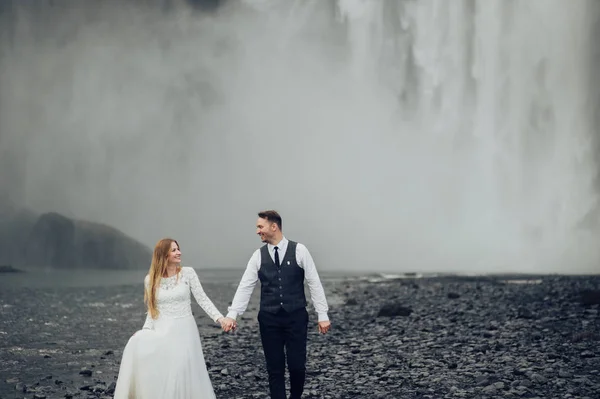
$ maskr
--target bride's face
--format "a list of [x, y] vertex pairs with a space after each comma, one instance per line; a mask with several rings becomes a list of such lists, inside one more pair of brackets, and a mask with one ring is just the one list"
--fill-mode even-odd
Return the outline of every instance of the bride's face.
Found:
[[173, 264], [178, 265], [181, 263], [181, 253], [178, 246], [176, 242], [172, 242], [170, 250], [167, 259], [169, 265]]

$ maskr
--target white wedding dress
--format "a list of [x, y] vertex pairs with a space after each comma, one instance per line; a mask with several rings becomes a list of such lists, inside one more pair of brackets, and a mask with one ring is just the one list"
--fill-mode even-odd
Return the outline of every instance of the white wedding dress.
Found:
[[[158, 319], [152, 319], [148, 313], [143, 329], [136, 332], [129, 340], [124, 350], [114, 395], [114, 399], [216, 399], [206, 366], [198, 329], [191, 311], [190, 291], [202, 308], [214, 321], [223, 316], [206, 295], [194, 269], [189, 267], [183, 267], [178, 275], [161, 279], [160, 286], [157, 290], [157, 307], [159, 314]], [[145, 287], [149, 285], [149, 276], [145, 277]]]

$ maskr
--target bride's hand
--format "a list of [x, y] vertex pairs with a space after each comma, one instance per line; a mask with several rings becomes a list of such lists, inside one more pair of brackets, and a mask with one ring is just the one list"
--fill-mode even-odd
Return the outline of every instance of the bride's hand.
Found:
[[223, 317], [221, 317], [217, 319], [217, 322], [219, 322], [221, 326], [221, 328], [225, 331], [226, 324], [225, 322], [225, 318]]
[[226, 317], [218, 319], [224, 332], [228, 332], [232, 330], [235, 330], [236, 326], [235, 320], [232, 319], [227, 317]]

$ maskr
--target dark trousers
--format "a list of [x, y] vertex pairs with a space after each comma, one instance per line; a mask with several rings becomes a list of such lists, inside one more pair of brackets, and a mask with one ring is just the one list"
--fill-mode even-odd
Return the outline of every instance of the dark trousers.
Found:
[[290, 399], [300, 399], [303, 391], [305, 379], [308, 315], [305, 307], [289, 313], [282, 309], [277, 314], [259, 310], [258, 318], [263, 349], [265, 356], [267, 369], [269, 377], [269, 384], [271, 399], [285, 399], [285, 362], [287, 356], [287, 363], [290, 376]]

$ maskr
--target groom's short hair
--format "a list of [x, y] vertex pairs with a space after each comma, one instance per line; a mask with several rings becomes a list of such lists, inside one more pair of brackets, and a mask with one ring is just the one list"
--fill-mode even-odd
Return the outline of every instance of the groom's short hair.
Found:
[[278, 212], [274, 210], [265, 210], [267, 211], [262, 211], [258, 213], [258, 216], [270, 222], [275, 223], [276, 223], [280, 230], [282, 230], [282, 219]]

